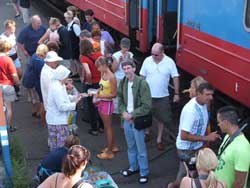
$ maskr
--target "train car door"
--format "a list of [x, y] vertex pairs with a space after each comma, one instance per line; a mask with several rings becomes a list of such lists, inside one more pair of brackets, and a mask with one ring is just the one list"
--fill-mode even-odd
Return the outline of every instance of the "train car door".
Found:
[[131, 43], [132, 43], [131, 47], [137, 47], [139, 46], [139, 42], [136, 39], [136, 31], [139, 30], [140, 26], [140, 0], [130, 0], [129, 3], [129, 35], [131, 39]]
[[[176, 48], [176, 40], [177, 20], [177, 5], [178, 1], [176, 0], [162, 0], [161, 3], [162, 3], [159, 8], [157, 30], [157, 40], [161, 42], [170, 50], [174, 53], [174, 52]], [[162, 6], [162, 11], [161, 9]]]

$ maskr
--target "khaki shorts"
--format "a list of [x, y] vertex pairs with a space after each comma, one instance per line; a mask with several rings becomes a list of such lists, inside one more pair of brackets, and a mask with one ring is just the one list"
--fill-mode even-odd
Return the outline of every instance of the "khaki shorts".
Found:
[[159, 121], [164, 123], [165, 124], [171, 124], [172, 122], [172, 116], [171, 107], [169, 101], [169, 97], [164, 97], [160, 98], [152, 98], [152, 111], [153, 117], [157, 119]]
[[3, 101], [6, 102], [14, 102], [16, 98], [16, 95], [14, 87], [10, 85], [0, 85], [0, 89], [2, 90], [3, 94]]

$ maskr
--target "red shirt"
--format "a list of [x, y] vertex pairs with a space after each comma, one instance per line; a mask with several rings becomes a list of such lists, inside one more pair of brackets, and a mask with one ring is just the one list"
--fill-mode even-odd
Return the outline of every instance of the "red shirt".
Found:
[[[98, 71], [96, 65], [95, 67], [95, 62], [92, 61], [94, 60], [95, 61], [101, 56], [102, 56], [101, 52], [96, 52], [91, 54], [90, 53], [89, 57], [85, 56], [81, 56], [80, 58], [80, 62], [83, 64], [84, 63], [88, 64], [92, 77], [92, 84], [94, 84], [99, 83], [99, 82], [101, 78], [101, 73]], [[91, 60], [92, 57], [93, 60]]]
[[13, 74], [17, 74], [17, 72], [14, 64], [11, 58], [5, 55], [4, 56], [0, 56], [0, 84], [7, 85], [14, 85]]

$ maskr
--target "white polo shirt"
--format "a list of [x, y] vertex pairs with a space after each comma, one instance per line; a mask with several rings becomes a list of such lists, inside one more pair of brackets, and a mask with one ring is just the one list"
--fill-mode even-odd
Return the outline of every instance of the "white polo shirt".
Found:
[[175, 62], [169, 57], [165, 55], [164, 56], [164, 57], [160, 63], [155, 63], [152, 57], [152, 56], [147, 57], [144, 61], [140, 71], [140, 75], [145, 76], [146, 80], [149, 85], [151, 92], [152, 99], [153, 98], [160, 98], [164, 97], [169, 96], [169, 92], [168, 89], [170, 77], [171, 75], [171, 78], [179, 76]]

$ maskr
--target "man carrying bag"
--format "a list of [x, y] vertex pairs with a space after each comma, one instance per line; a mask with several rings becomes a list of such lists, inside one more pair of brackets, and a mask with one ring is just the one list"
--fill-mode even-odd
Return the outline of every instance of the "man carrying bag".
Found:
[[[143, 184], [148, 182], [148, 176], [149, 172], [146, 145], [144, 141], [145, 133], [145, 128], [149, 126], [152, 122], [152, 118], [150, 118], [151, 105], [152, 105], [150, 90], [148, 85], [146, 81], [139, 78], [135, 73], [135, 65], [133, 60], [127, 60], [122, 63], [122, 67], [125, 74], [126, 78], [120, 83], [118, 91], [118, 107], [124, 121], [124, 131], [128, 149], [129, 168], [121, 171], [122, 174], [125, 178], [136, 173], [140, 173], [139, 183]], [[139, 129], [135, 124], [135, 120], [137, 119], [140, 118]], [[145, 121], [145, 127], [140, 123]]]

